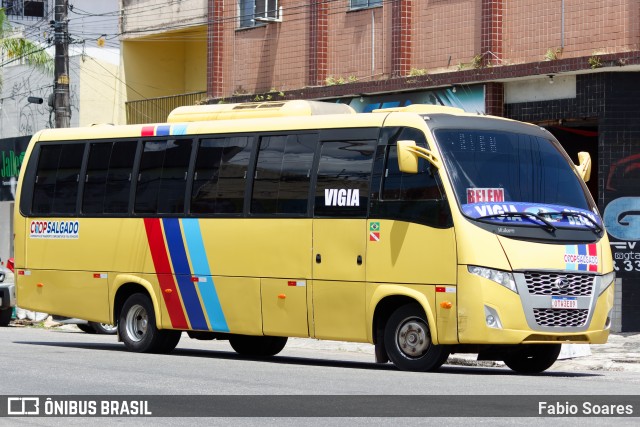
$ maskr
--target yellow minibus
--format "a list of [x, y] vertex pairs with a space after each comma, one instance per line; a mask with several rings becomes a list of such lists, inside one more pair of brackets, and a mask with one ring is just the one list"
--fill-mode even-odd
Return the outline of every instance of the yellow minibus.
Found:
[[576, 167], [551, 133], [538, 126], [431, 105], [413, 105], [358, 114], [346, 105], [311, 100], [181, 107], [172, 112], [167, 123], [42, 130], [32, 137], [21, 172], [15, 207], [15, 259], [18, 305], [27, 309], [117, 325], [119, 338], [131, 351], [167, 353], [174, 349], [184, 331], [192, 338], [228, 340], [237, 353], [257, 357], [273, 356], [283, 349], [289, 336], [374, 343], [376, 362], [392, 362], [401, 370], [426, 371], [438, 369], [451, 353], [477, 353], [479, 359], [500, 360], [516, 372], [537, 373], [549, 368], [557, 359], [562, 343], [606, 343], [614, 297], [614, 273], [609, 244], [600, 214], [584, 182], [590, 174], [590, 157], [583, 152]]

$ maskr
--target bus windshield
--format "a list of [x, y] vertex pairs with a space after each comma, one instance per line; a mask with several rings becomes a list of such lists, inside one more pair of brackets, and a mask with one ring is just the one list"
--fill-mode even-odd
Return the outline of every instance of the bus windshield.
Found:
[[602, 232], [602, 222], [584, 184], [572, 167], [569, 159], [562, 151], [557, 141], [534, 135], [502, 131], [457, 129], [439, 129], [433, 133], [441, 150], [458, 202], [464, 214], [470, 218], [512, 225], [538, 226], [552, 229], [559, 228], [591, 229], [597, 233]]

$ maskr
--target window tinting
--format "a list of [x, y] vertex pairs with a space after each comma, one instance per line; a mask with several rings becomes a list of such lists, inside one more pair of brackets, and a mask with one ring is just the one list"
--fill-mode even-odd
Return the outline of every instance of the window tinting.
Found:
[[112, 143], [91, 143], [90, 149], [83, 193], [82, 212], [86, 214], [103, 213], [104, 209], [104, 201], [109, 163], [111, 153]]
[[161, 141], [145, 141], [140, 167], [136, 192], [135, 207], [135, 213], [184, 213], [184, 203], [186, 187], [186, 180], [191, 150], [192, 141], [188, 139], [175, 140], [170, 139]]
[[36, 176], [32, 208], [32, 213], [36, 215], [45, 214], [75, 214], [78, 191], [78, 179], [84, 151], [84, 144], [67, 144], [45, 145], [41, 146]]
[[247, 170], [253, 144], [253, 137], [227, 137], [227, 138], [202, 139], [198, 148], [195, 167], [194, 180], [191, 198], [191, 213], [200, 214], [241, 214], [243, 210], [244, 198]]
[[551, 140], [532, 135], [498, 131], [457, 129], [439, 129], [434, 133], [443, 153], [442, 157], [449, 171], [456, 195], [460, 204], [470, 204], [475, 202], [470, 197], [470, 190], [486, 188], [502, 189], [505, 202], [517, 202], [559, 205], [589, 210], [594, 208], [586, 192], [586, 188], [562, 153], [559, 144]]
[[395, 144], [396, 140], [411, 140], [415, 141], [417, 145], [428, 149], [424, 135], [418, 130], [409, 128], [405, 128], [400, 133], [392, 145], [387, 147], [387, 158], [385, 164], [384, 180], [381, 199], [386, 200], [429, 200], [442, 198], [442, 194], [438, 185], [435, 174], [430, 165], [425, 159], [419, 158], [418, 169], [418, 173], [414, 174], [407, 174], [400, 172], [397, 157], [397, 148]]
[[291, 135], [287, 136], [270, 136], [261, 138], [256, 168], [251, 206], [251, 212], [258, 214], [306, 214], [308, 202], [310, 175], [317, 138], [313, 135]]
[[425, 159], [419, 159], [417, 174], [406, 174], [399, 171], [396, 144], [398, 140], [414, 140], [418, 146], [428, 148], [424, 134], [419, 130], [411, 128], [405, 128], [400, 130], [389, 140], [389, 144], [384, 149], [384, 164], [381, 193], [374, 191], [370, 215], [374, 217], [404, 220], [441, 228], [451, 227], [452, 221], [449, 206], [442, 189], [438, 173]]
[[129, 204], [129, 199], [132, 177], [132, 172], [137, 146], [137, 144], [125, 141], [114, 143], [112, 148], [108, 174], [107, 177], [104, 212], [109, 213], [124, 213], [128, 212]]
[[98, 214], [109, 213], [122, 214], [128, 212], [131, 176], [137, 145], [135, 141], [123, 141], [119, 142], [103, 142], [90, 144], [90, 148], [83, 195], [82, 213], [87, 214]]
[[377, 141], [329, 141], [322, 144], [321, 153], [318, 169], [315, 197], [315, 216], [348, 216], [361, 217], [366, 215], [373, 157]]

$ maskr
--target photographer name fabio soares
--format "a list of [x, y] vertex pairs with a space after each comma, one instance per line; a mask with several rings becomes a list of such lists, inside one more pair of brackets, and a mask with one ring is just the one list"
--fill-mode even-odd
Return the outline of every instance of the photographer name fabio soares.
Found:
[[119, 337], [131, 352], [171, 353], [182, 337], [228, 340], [236, 353], [254, 357], [271, 357], [281, 352], [290, 336], [375, 344], [375, 360], [409, 371], [434, 371], [453, 353], [474, 353], [482, 360], [499, 360], [518, 373], [539, 373], [554, 365], [563, 343], [600, 344], [608, 340], [614, 296], [614, 269], [608, 240], [599, 211], [586, 186], [591, 170], [590, 154], [581, 152], [576, 166], [552, 134], [538, 126], [434, 105], [413, 105], [358, 114], [347, 105], [309, 101], [183, 106], [170, 113], [168, 123], [43, 130], [34, 135], [26, 152], [15, 202], [15, 257], [18, 305], [31, 310], [119, 326]]
[[609, 403], [605, 404], [598, 403], [594, 403], [587, 401], [579, 403], [571, 403], [567, 401], [563, 402], [552, 402], [540, 401], [538, 405], [538, 415], [551, 415], [566, 416], [571, 415], [584, 416], [629, 415], [634, 415], [634, 406], [630, 404], [613, 404]]

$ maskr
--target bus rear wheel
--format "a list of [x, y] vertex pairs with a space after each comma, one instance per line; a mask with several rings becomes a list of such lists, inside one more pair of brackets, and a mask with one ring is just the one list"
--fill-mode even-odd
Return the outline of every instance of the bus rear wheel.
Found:
[[231, 347], [239, 354], [244, 356], [263, 357], [269, 357], [277, 354], [284, 349], [288, 339], [287, 337], [261, 336], [235, 335], [230, 335], [229, 340]]
[[420, 305], [412, 303], [400, 307], [393, 312], [385, 326], [384, 339], [388, 357], [398, 369], [408, 371], [432, 371], [438, 369], [448, 358], [450, 351], [448, 347], [443, 345], [434, 345], [431, 339], [429, 328], [424, 311]]
[[504, 357], [504, 361], [507, 366], [514, 371], [520, 373], [531, 374], [543, 372], [552, 366], [557, 359], [561, 350], [561, 344], [526, 344], [519, 346], [507, 356]]
[[118, 332], [127, 349], [134, 352], [163, 353], [169, 353], [175, 348], [180, 339], [181, 331], [169, 330], [159, 330], [156, 326], [156, 322], [155, 315], [151, 301], [147, 295], [141, 293], [137, 293], [130, 296], [125, 302], [120, 313], [118, 325]]

